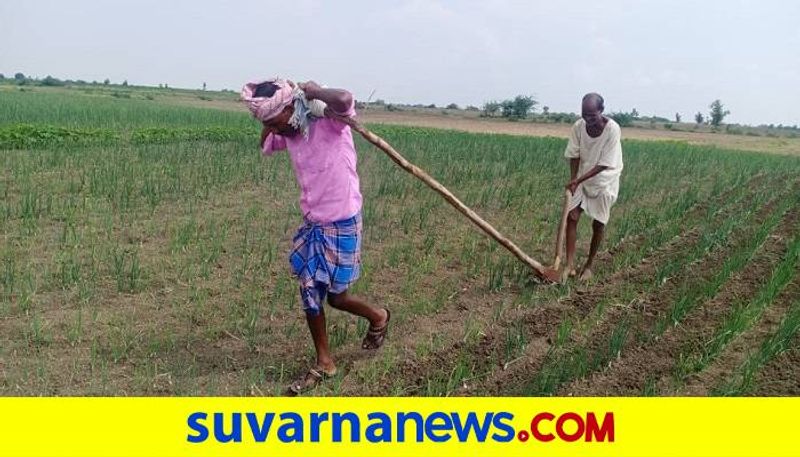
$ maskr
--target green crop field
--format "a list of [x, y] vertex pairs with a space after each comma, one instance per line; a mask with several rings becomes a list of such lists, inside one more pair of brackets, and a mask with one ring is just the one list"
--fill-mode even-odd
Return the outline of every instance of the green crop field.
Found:
[[[329, 333], [340, 373], [313, 393], [327, 395], [800, 395], [800, 158], [693, 146], [677, 142], [624, 141], [625, 169], [593, 285], [539, 286], [525, 266], [479, 231], [435, 193], [391, 162], [383, 153], [357, 138], [364, 207], [363, 273], [353, 292], [393, 310], [392, 329], [387, 344], [375, 354], [360, 350], [365, 324], [336, 311], [329, 312]], [[275, 395], [309, 366], [313, 350], [286, 257], [294, 231], [301, 222], [297, 187], [287, 154], [262, 159], [257, 146], [259, 127], [246, 113], [172, 105], [166, 89], [50, 90], [0, 87], [0, 395]], [[568, 167], [562, 157], [566, 140], [378, 125], [370, 126], [409, 159], [424, 169], [537, 260], [549, 263]], [[584, 219], [579, 229], [579, 253], [586, 253], [590, 224]]]

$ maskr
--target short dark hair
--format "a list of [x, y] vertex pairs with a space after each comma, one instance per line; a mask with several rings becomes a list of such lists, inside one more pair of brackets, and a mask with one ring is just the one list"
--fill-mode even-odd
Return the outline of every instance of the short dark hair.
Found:
[[589, 101], [591, 100], [600, 111], [604, 111], [604, 99], [600, 94], [593, 92], [586, 94], [583, 98], [583, 102]]
[[254, 93], [254, 97], [272, 97], [279, 88], [279, 86], [271, 82], [265, 82], [256, 86]]

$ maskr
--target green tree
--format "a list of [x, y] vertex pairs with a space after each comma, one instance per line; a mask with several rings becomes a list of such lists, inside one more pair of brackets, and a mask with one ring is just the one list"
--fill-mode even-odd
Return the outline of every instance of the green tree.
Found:
[[710, 106], [711, 112], [710, 110], [709, 116], [710, 122], [714, 127], [718, 127], [722, 122], [726, 116], [730, 114], [730, 111], [724, 109], [724, 106], [718, 98]]
[[635, 109], [637, 108], [633, 108], [630, 114], [631, 115], [633, 119], [638, 119], [640, 116], [639, 112]]
[[106, 78], [103, 83], [104, 85], [108, 85], [110, 84], [110, 80], [107, 78]]
[[538, 102], [533, 97], [529, 96], [518, 95], [513, 100], [505, 100], [501, 105], [503, 117], [519, 119], [523, 119], [527, 117], [529, 113], [533, 111], [534, 107]]
[[680, 123], [681, 121], [681, 115], [678, 113], [676, 113], [675, 116], [675, 121], [676, 123]]
[[543, 106], [542, 111], [545, 116], [547, 116], [549, 113], [549, 106]]
[[128, 85], [128, 84], [127, 80], [124, 80], [122, 84], [123, 87], [127, 87]]
[[695, 116], [695, 121], [697, 125], [703, 124], [704, 120], [704, 117], [702, 113], [701, 112], [697, 112]]
[[26, 79], [25, 75], [23, 73], [19, 72], [14, 75], [14, 79], [17, 81], [22, 81]]
[[500, 103], [496, 101], [491, 101], [485, 103], [483, 107], [483, 115], [487, 117], [493, 117], [500, 111], [501, 107]]
[[446, 109], [457, 110], [459, 110], [459, 106], [455, 103], [450, 103], [452, 104], [447, 105]]
[[0, 75], [0, 81], [5, 79], [5, 77], [1, 72]]
[[505, 100], [500, 103], [501, 113], [503, 117], [509, 118], [513, 117], [513, 100]]

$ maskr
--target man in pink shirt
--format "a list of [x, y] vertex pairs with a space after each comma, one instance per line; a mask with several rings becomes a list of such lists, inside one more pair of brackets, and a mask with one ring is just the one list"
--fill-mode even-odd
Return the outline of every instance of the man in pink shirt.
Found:
[[300, 205], [305, 221], [294, 237], [290, 261], [293, 273], [299, 281], [302, 303], [317, 354], [316, 363], [308, 372], [289, 387], [291, 393], [298, 394], [315, 386], [325, 378], [336, 374], [336, 367], [329, 349], [323, 303], [326, 297], [331, 306], [367, 319], [371, 325], [362, 343], [363, 349], [377, 349], [382, 345], [387, 334], [390, 314], [388, 309], [371, 306], [347, 291], [360, 275], [361, 219], [362, 199], [356, 167], [357, 158], [350, 127], [339, 121], [325, 117], [305, 116], [303, 110], [306, 104], [298, 104], [298, 99], [304, 97], [308, 102], [321, 101], [335, 114], [347, 117], [355, 116], [353, 95], [345, 90], [323, 88], [313, 82], [295, 84], [288, 80], [275, 79], [247, 84], [242, 91], [242, 99], [247, 102], [253, 115], [263, 123], [261, 144], [264, 154], [271, 155], [279, 150], [288, 149], [297, 181], [301, 190]]

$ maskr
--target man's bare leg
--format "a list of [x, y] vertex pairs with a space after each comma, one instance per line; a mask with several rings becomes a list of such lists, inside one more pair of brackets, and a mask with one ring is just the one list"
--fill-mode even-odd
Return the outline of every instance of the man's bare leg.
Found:
[[306, 374], [292, 383], [289, 387], [290, 394], [299, 394], [315, 386], [327, 376], [332, 376], [336, 374], [336, 367], [331, 356], [329, 347], [324, 310], [321, 308], [319, 314], [314, 316], [307, 314], [306, 317], [308, 325], [316, 351], [316, 364], [308, 370]]
[[320, 308], [319, 314], [315, 316], [307, 315], [307, 321], [312, 337], [317, 357], [316, 362], [316, 367], [328, 374], [332, 374], [336, 372], [336, 367], [330, 352], [327, 333], [324, 309]]
[[580, 279], [583, 281], [588, 281], [593, 277], [592, 267], [594, 259], [604, 236], [604, 231], [605, 225], [597, 220], [594, 220], [592, 226], [593, 232], [590, 247], [589, 255], [581, 273]]
[[575, 260], [577, 234], [577, 227], [582, 211], [580, 207], [577, 207], [570, 211], [567, 221], [566, 234], [566, 264], [564, 274], [571, 276], [575, 276], [574, 260]]
[[337, 294], [329, 293], [328, 300], [330, 305], [335, 308], [367, 319], [373, 327], [380, 327], [386, 324], [388, 315], [385, 309], [372, 306], [368, 304], [361, 299], [352, 295], [347, 291]]
[[329, 303], [336, 308], [367, 319], [370, 323], [369, 329], [362, 343], [362, 349], [376, 349], [382, 346], [387, 333], [390, 315], [388, 309], [375, 307], [368, 304], [362, 300], [345, 291], [338, 294], [329, 294]]

